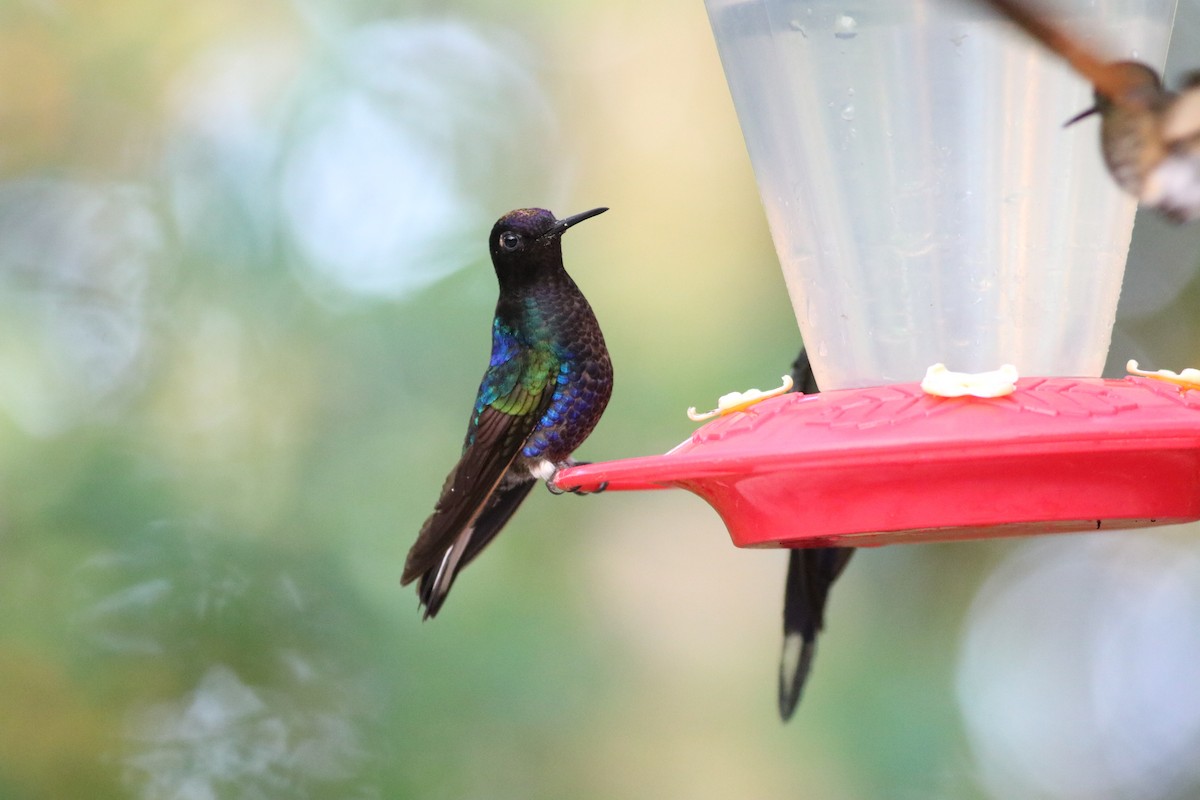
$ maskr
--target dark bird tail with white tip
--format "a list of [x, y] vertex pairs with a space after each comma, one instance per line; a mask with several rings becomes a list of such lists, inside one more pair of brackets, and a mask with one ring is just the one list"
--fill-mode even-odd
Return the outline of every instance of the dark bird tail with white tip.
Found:
[[[829, 592], [853, 554], [854, 548], [814, 548], [790, 550], [783, 611], [783, 645], [779, 668], [778, 699], [780, 716], [785, 722], [791, 718], [797, 706], [815, 654], [817, 635], [824, 625], [824, 611]], [[806, 351], [802, 350], [792, 367], [795, 390], [807, 394], [819, 392]]]

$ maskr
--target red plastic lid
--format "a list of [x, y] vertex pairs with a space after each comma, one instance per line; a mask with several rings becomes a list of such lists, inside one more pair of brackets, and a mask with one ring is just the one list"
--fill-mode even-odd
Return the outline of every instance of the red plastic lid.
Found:
[[713, 420], [665, 455], [590, 464], [560, 471], [555, 483], [561, 488], [626, 490], [680, 487], [700, 495], [720, 513], [737, 547], [872, 546], [898, 542], [937, 541], [1170, 524], [1200, 519], [1200, 392], [1157, 380], [1133, 377], [1122, 379], [1029, 378], [1018, 381], [1014, 393], [1000, 398], [945, 398], [927, 394], [915, 383], [812, 394], [787, 394]]

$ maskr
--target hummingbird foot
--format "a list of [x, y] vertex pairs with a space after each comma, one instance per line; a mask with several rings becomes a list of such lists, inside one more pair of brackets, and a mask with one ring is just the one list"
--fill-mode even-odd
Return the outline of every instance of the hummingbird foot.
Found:
[[559, 466], [554, 467], [553, 471], [544, 479], [548, 490], [555, 495], [561, 495], [565, 493], [569, 493], [579, 496], [585, 496], [593, 494], [598, 494], [606, 490], [608, 486], [608, 481], [603, 482], [596, 488], [592, 490], [585, 490], [578, 486], [564, 489], [559, 487], [554, 483], [559, 470], [563, 467], [585, 466], [592, 462], [577, 462], [572, 460]]
[[608, 488], [608, 482], [606, 481], [598, 485], [595, 489], [588, 491], [584, 490], [580, 487], [575, 487], [565, 490], [568, 492], [578, 496], [584, 496], [602, 493]]

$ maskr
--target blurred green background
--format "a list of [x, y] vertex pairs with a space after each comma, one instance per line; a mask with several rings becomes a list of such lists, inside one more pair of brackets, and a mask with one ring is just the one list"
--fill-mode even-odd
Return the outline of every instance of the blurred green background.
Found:
[[[1200, 790], [1200, 684], [1192, 679], [1200, 648], [1200, 552], [1193, 529], [887, 549], [860, 554], [833, 593], [827, 632], [796, 720], [782, 727], [774, 709], [784, 554], [733, 549], [717, 516], [694, 496], [673, 492], [571, 498], [536, 491], [498, 543], [464, 575], [439, 619], [422, 625], [413, 591], [397, 585], [404, 557], [455, 458], [487, 353], [496, 288], [484, 241], [494, 219], [513, 206], [547, 206], [561, 215], [604, 204], [613, 210], [567, 237], [566, 263], [601, 318], [618, 374], [612, 404], [579, 458], [597, 460], [667, 451], [694, 429], [683, 413], [733, 389], [775, 385], [800, 343], [701, 2], [518, 3], [297, 0], [171, 4], [147, 0], [0, 0], [0, 798], [759, 798], [1194, 797]], [[1156, 368], [1200, 365], [1196, 233], [1140, 219], [1111, 360], [1117, 375], [1131, 355]], [[1195, 53], [1200, 12], [1182, 9], [1173, 53]]]

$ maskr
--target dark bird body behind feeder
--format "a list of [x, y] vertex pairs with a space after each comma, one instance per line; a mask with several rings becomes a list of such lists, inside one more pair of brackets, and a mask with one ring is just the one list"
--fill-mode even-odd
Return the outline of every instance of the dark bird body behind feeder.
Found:
[[[824, 626], [824, 611], [830, 590], [854, 553], [854, 548], [827, 548], [798, 548], [790, 550], [783, 609], [783, 644], [778, 677], [778, 704], [781, 717], [785, 721], [791, 718], [797, 706], [815, 655], [817, 636]], [[792, 367], [795, 390], [808, 394], [819, 392], [807, 353], [803, 349]]]

